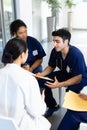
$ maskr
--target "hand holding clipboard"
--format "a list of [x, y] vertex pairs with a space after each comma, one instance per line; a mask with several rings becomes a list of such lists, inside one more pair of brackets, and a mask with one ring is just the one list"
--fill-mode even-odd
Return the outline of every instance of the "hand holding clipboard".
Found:
[[40, 76], [31, 72], [29, 72], [30, 74], [37, 78], [46, 79], [44, 80], [55, 81], [52, 79], [44, 76]]

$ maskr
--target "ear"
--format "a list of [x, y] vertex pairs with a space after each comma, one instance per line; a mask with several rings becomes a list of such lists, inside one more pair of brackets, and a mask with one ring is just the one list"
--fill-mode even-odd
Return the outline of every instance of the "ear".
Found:
[[18, 36], [17, 35], [14, 31], [14, 36]]
[[20, 56], [22, 59], [24, 56], [24, 52], [22, 52]]
[[24, 51], [21, 55], [20, 53], [20, 57], [19, 55], [21, 63], [23, 64], [24, 62], [25, 57], [24, 56]]
[[64, 44], [68, 44], [69, 42], [67, 38], [65, 41], [64, 39]]

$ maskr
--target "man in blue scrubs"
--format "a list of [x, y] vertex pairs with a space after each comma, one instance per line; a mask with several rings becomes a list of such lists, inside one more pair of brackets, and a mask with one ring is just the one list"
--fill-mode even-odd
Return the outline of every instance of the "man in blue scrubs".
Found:
[[[45, 87], [46, 99], [46, 103], [49, 107], [47, 115], [48, 113], [49, 117], [54, 111], [52, 111], [52, 107], [54, 110], [54, 108], [52, 105], [53, 102], [54, 103], [54, 99], [51, 90], [51, 88], [55, 88], [66, 87], [66, 91], [70, 91], [69, 90], [73, 91], [77, 93], [79, 93], [82, 88], [86, 86], [87, 86], [87, 69], [83, 54], [82, 53], [78, 48], [72, 45], [70, 45], [71, 34], [70, 33], [68, 30], [62, 28], [62, 29], [57, 30], [52, 32], [54, 48], [52, 49], [50, 57], [48, 64], [48, 66], [42, 71], [44, 72], [39, 73], [39, 75], [46, 76], [47, 76], [54, 79], [54, 80], [53, 84], [52, 82], [44, 81], [45, 82], [45, 86], [44, 84], [43, 87]], [[58, 128], [58, 130], [77, 130], [77, 129], [79, 126], [80, 122], [87, 122], [87, 112], [80, 112], [68, 110], [67, 111], [63, 119]], [[54, 71], [54, 70], [57, 66], [58, 67], [58, 71]], [[42, 86], [42, 84], [40, 79], [40, 86]], [[51, 108], [51, 113], [50, 111]], [[49, 114], [50, 112], [50, 115]]]

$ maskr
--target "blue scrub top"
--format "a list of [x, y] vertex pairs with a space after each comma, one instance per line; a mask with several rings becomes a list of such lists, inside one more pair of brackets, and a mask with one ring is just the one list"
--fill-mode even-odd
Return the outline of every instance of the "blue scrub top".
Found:
[[27, 36], [27, 41], [28, 51], [29, 55], [27, 61], [25, 62], [31, 66], [37, 59], [40, 59], [44, 57], [45, 55], [46, 57], [46, 54], [43, 48], [38, 40], [30, 36]]
[[50, 56], [49, 63], [48, 63], [50, 66], [56, 68], [54, 67], [58, 67], [58, 68], [62, 74], [64, 76], [61, 76], [61, 80], [62, 82], [65, 77], [65, 81], [66, 80], [72, 77], [76, 76], [80, 74], [82, 74], [82, 79], [80, 83], [75, 85], [69, 86], [68, 87], [68, 91], [69, 89], [75, 91], [75, 92], [79, 92], [84, 86], [87, 86], [87, 68], [84, 57], [82, 53], [79, 49], [74, 46], [72, 46], [70, 45], [69, 51], [65, 59], [62, 58], [61, 52], [57, 52], [54, 47], [53, 49]]

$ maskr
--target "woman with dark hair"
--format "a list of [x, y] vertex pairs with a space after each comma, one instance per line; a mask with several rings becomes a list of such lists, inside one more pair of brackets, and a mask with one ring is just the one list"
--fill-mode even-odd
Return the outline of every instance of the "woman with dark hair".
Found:
[[2, 62], [7, 65], [0, 69], [0, 116], [10, 117], [10, 118], [14, 119], [20, 130], [49, 130], [50, 128], [50, 124], [47, 119], [45, 119], [42, 115], [45, 113], [46, 109], [46, 105], [44, 101], [44, 91], [41, 96], [37, 80], [26, 70], [21, 67], [22, 66], [20, 65], [25, 63], [28, 56], [28, 51], [26, 43], [22, 40], [17, 38], [13, 38], [7, 42], [6, 46], [5, 46], [2, 58]]
[[[19, 55], [23, 53], [23, 52], [26, 53], [26, 51], [28, 56], [28, 51], [26, 43], [22, 40], [17, 38], [14, 38], [10, 40], [9, 41], [6, 45], [4, 49], [2, 57], [2, 61], [4, 64], [9, 63], [13, 63], [14, 60], [19, 57]], [[25, 57], [25, 59], [23, 63], [20, 64], [26, 63], [25, 62], [27, 57]]]
[[14, 21], [10, 24], [10, 30], [11, 36], [15, 36], [25, 41], [26, 41], [29, 52], [29, 56], [28, 57], [25, 65], [23, 65], [24, 68], [29, 70], [30, 71], [34, 73], [41, 72], [42, 70], [42, 64], [41, 66], [43, 59], [43, 57], [46, 55], [45, 52], [42, 47], [39, 41], [33, 37], [29, 36], [27, 36], [27, 27], [26, 25], [22, 20], [18, 19]]

